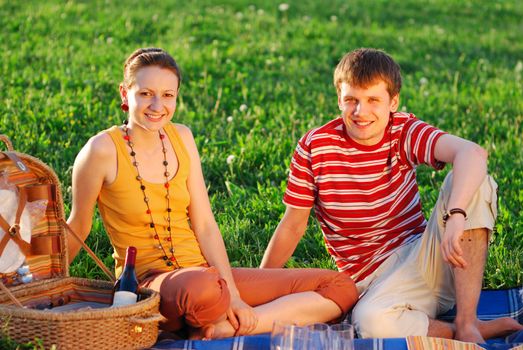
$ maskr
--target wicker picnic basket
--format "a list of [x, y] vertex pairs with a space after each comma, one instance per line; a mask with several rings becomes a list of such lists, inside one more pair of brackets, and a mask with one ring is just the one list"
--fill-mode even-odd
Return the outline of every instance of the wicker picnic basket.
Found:
[[[48, 202], [44, 217], [32, 230], [30, 250], [26, 255], [26, 261], [30, 268], [34, 282], [21, 284], [15, 273], [0, 273], [0, 326], [6, 336], [19, 342], [27, 342], [39, 339], [47, 349], [53, 345], [60, 349], [134, 349], [150, 347], [155, 343], [158, 333], [158, 322], [163, 319], [159, 312], [159, 294], [149, 289], [143, 288], [139, 290], [140, 301], [133, 305], [111, 308], [86, 308], [74, 311], [54, 312], [48, 307], [81, 302], [92, 302], [110, 305], [112, 294], [112, 282], [69, 277], [67, 250], [67, 232], [77, 239], [65, 222], [60, 182], [53, 170], [37, 158], [14, 151], [12, 144], [6, 136], [0, 134], [0, 141], [6, 144], [8, 152], [0, 152], [0, 176], [7, 176], [9, 183], [16, 185], [20, 193], [24, 192], [28, 202], [45, 198]], [[111, 273], [86, 245], [82, 244], [104, 271], [114, 281], [114, 277]], [[10, 230], [10, 238], [19, 244], [14, 233]], [[7, 230], [4, 236], [8, 236]]]

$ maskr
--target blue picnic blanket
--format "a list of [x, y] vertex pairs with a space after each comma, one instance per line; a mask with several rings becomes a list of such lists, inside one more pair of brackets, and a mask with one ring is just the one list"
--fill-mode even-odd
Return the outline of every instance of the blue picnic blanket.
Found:
[[[268, 350], [270, 347], [270, 334], [259, 334], [261, 335], [244, 336], [207, 341], [195, 340], [180, 340], [164, 339], [155, 344], [150, 350], [184, 349], [187, 350]], [[523, 324], [523, 302], [520, 297], [518, 289], [514, 288], [512, 289], [496, 290], [483, 290], [481, 294], [478, 306], [478, 317], [482, 320], [490, 320], [501, 317], [511, 317]], [[407, 350], [406, 338], [388, 338], [386, 339], [354, 339], [355, 350]], [[490, 340], [485, 344], [479, 344], [484, 348], [490, 350], [506, 350], [510, 349], [518, 344], [523, 344], [523, 330], [504, 338]], [[453, 321], [457, 310], [453, 309], [438, 318], [442, 320], [447, 321]]]

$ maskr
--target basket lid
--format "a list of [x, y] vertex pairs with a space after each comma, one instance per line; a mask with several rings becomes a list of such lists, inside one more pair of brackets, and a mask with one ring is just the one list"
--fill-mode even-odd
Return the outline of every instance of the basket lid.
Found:
[[[32, 227], [44, 214], [45, 210], [46, 200], [42, 200], [32, 203], [28, 203], [25, 189], [23, 187], [19, 189], [14, 186], [10, 186], [4, 177], [0, 177], [0, 196], [1, 200], [0, 209], [0, 273], [10, 273], [16, 271], [24, 262], [25, 258], [30, 252], [31, 231]], [[34, 211], [29, 209], [34, 207]]]
[[[24, 195], [28, 204], [37, 201], [48, 203], [42, 210], [43, 214], [38, 222], [31, 226], [28, 221], [31, 215], [29, 207], [25, 204], [21, 211], [17, 230], [8, 231], [0, 225], [0, 249], [2, 238], [5, 243], [5, 254], [13, 259], [13, 264], [4, 263], [4, 253], [0, 258], [0, 278], [5, 285], [10, 286], [21, 284], [23, 278], [32, 275], [34, 281], [39, 280], [69, 276], [66, 233], [62, 223], [64, 217], [63, 202], [60, 183], [58, 177], [52, 169], [37, 158], [12, 150], [12, 145], [7, 137], [0, 135], [0, 140], [7, 144], [8, 151], [0, 151], [0, 178], [19, 191], [20, 195], [16, 195], [15, 191], [1, 190], [0, 213], [6, 220], [11, 229], [17, 215], [12, 213], [12, 206], [16, 204], [16, 209], [20, 210], [19, 205]], [[24, 262], [24, 256], [26, 264], [22, 270], [16, 272], [18, 261]], [[25, 251], [22, 247], [25, 242], [30, 243]], [[32, 226], [32, 230], [27, 228]]]

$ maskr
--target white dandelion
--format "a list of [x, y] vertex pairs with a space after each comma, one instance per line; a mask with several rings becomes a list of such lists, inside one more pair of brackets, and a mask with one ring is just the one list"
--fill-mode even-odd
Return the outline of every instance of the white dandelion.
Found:
[[428, 84], [428, 79], [426, 77], [422, 77], [419, 81], [420, 85], [423, 85], [421, 86]]
[[245, 112], [248, 108], [246, 104], [242, 104], [241, 106], [240, 104], [239, 111], [241, 112]]
[[285, 3], [281, 3], [278, 7], [279, 11], [284, 12], [288, 10], [289, 8], [289, 4]]
[[235, 158], [235, 155], [232, 155], [232, 154], [228, 156], [226, 160], [227, 164], [230, 165], [232, 164]]
[[226, 119], [226, 120], [228, 123], [232, 123], [233, 119], [233, 117], [232, 116], [228, 116]]

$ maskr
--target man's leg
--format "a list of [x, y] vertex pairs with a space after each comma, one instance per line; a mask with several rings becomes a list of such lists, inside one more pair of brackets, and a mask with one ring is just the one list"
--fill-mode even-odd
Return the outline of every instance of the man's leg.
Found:
[[464, 253], [464, 258], [468, 264], [467, 268], [463, 269], [459, 268], [454, 269], [454, 279], [456, 303], [458, 306], [457, 314], [454, 325], [431, 319], [429, 322], [428, 336], [448, 338], [455, 338], [461, 340], [482, 343], [484, 340], [478, 328], [478, 322], [476, 313], [482, 282], [488, 244], [488, 230], [484, 229], [466, 230], [461, 241], [461, 246]]
[[371, 277], [370, 281], [365, 280], [358, 282], [358, 288], [362, 287], [365, 291], [354, 308], [352, 314], [352, 322], [361, 338], [384, 338], [403, 337], [411, 335], [426, 335], [429, 325], [428, 315], [435, 315], [438, 307], [437, 300], [421, 275], [413, 257], [414, 253], [418, 251], [421, 240], [403, 247], [387, 259]]
[[[403, 247], [397, 252], [399, 260], [386, 269], [371, 283], [353, 311], [353, 322], [362, 337], [402, 337], [410, 335], [425, 335], [481, 342], [485, 338], [489, 338], [522, 328], [514, 319], [504, 318], [486, 322], [479, 321], [476, 316], [477, 306], [482, 283], [486, 254], [488, 233], [492, 230], [496, 214], [496, 184], [491, 178], [487, 178], [466, 210], [469, 215], [462, 245], [468, 266], [466, 269], [453, 269], [442, 258], [440, 242], [444, 229], [442, 218], [445, 211], [453, 175], [449, 173], [422, 238], [410, 247]], [[454, 323], [447, 323], [435, 319], [437, 315], [448, 311], [455, 303], [457, 298], [458, 315]]]
[[[467, 266], [466, 268], [452, 268], [454, 292], [448, 286], [448, 279], [452, 274], [442, 279], [436, 278], [430, 274], [441, 268], [448, 272], [448, 264], [441, 259], [440, 247], [439, 243], [444, 230], [441, 217], [446, 208], [452, 180], [452, 173], [449, 173], [443, 185], [441, 193], [428, 226], [429, 231], [438, 232], [436, 259], [437, 264], [427, 269], [428, 271], [427, 280], [434, 282], [434, 288], [439, 294], [442, 306], [440, 312], [450, 307], [452, 300], [451, 294], [454, 293], [457, 312], [454, 324], [447, 324], [430, 318], [428, 336], [447, 337], [452, 334], [455, 339], [479, 343], [483, 343], [485, 339], [502, 335], [523, 328], [518, 322], [510, 318], [502, 318], [486, 322], [482, 322], [477, 319], [477, 309], [483, 278], [484, 268], [486, 261], [489, 233], [492, 231], [496, 215], [496, 205], [497, 199], [495, 182], [488, 176], [480, 187], [466, 210], [469, 216], [466, 223], [466, 229], [461, 240], [461, 246]], [[439, 263], [447, 266], [438, 267]]]
[[467, 268], [454, 268], [456, 297], [457, 313], [454, 323], [456, 327], [455, 339], [480, 343], [485, 341], [478, 328], [477, 309], [482, 284], [488, 244], [488, 229], [474, 229], [465, 231], [461, 240], [461, 245], [464, 254], [464, 258], [467, 263]]

